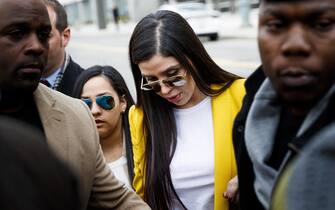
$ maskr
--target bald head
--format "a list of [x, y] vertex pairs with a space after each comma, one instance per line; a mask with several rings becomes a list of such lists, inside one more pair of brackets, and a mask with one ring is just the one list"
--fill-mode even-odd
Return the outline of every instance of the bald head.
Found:
[[[13, 9], [15, 11], [11, 11], [7, 13], [11, 13], [15, 15], [19, 15], [18, 14], [14, 12], [18, 11], [22, 11], [22, 10], [34, 12], [40, 12], [41, 10], [39, 9], [44, 8], [45, 8], [44, 4], [42, 0], [0, 0], [0, 8], [6, 7], [9, 8]], [[9, 15], [6, 13], [2, 13], [1, 15], [6, 14], [4, 15]], [[40, 14], [43, 15], [43, 13]]]

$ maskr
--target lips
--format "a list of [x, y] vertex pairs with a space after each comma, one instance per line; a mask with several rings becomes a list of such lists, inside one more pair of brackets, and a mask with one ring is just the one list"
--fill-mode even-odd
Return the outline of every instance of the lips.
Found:
[[168, 101], [175, 104], [179, 101], [181, 93], [180, 95], [180, 93], [176, 95], [175, 96], [166, 98]]
[[95, 120], [95, 122], [97, 126], [97, 127], [101, 127], [104, 122], [105, 121], [99, 120]]
[[302, 69], [285, 69], [287, 70], [283, 70], [280, 75], [280, 79], [283, 84], [288, 87], [301, 87], [313, 85], [317, 83], [317, 76], [309, 71]]
[[34, 80], [38, 79], [38, 81], [40, 77], [44, 66], [39, 63], [29, 63], [31, 64], [26, 64], [19, 67], [17, 71], [17, 74], [20, 79], [26, 80], [26, 79], [30, 80]]

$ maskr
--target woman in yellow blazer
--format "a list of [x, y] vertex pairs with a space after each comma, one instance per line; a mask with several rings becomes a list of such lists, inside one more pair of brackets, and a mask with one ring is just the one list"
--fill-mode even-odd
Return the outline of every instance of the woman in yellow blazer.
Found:
[[136, 26], [130, 40], [129, 53], [131, 66], [137, 93], [137, 104], [131, 108], [129, 116], [134, 156], [134, 177], [133, 186], [137, 193], [154, 209], [187, 209], [206, 210], [210, 209], [221, 210], [229, 210], [228, 202], [223, 196], [229, 180], [236, 176], [236, 168], [232, 142], [232, 129], [234, 119], [240, 108], [244, 92], [243, 81], [236, 76], [221, 69], [209, 56], [201, 43], [186, 21], [178, 14], [168, 11], [159, 11], [143, 18]]

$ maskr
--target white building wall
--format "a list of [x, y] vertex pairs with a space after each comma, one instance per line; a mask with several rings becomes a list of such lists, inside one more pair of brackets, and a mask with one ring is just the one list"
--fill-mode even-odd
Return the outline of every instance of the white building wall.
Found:
[[[86, 23], [90, 22], [97, 23], [97, 7], [96, 0], [59, 0], [65, 7], [69, 17], [70, 24], [79, 24]], [[128, 11], [123, 13], [129, 15], [129, 20], [137, 22], [146, 15], [153, 12], [157, 10], [157, 9], [163, 2], [168, 0], [104, 0], [105, 9], [107, 20], [111, 20], [111, 1], [124, 1], [122, 5], [126, 5]]]
[[157, 9], [160, 5], [160, 0], [128, 0], [128, 6], [130, 19], [134, 21], [138, 21], [142, 18], [148, 14], [153, 12], [157, 10]]

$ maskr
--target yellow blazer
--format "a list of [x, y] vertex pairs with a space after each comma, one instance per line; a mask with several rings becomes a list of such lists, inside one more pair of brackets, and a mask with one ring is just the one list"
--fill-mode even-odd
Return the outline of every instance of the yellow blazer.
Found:
[[[232, 130], [235, 117], [239, 111], [242, 103], [242, 100], [245, 94], [244, 79], [238, 79], [228, 89], [219, 95], [212, 97], [212, 107], [214, 131], [215, 153], [215, 171], [214, 169], [215, 187], [214, 202], [215, 210], [228, 210], [229, 206], [227, 201], [223, 196], [226, 189], [228, 181], [235, 176], [237, 172], [234, 151], [232, 141]], [[130, 128], [133, 146], [134, 160], [134, 172], [135, 174], [133, 182], [133, 186], [137, 193], [143, 198], [144, 192], [144, 170], [145, 162], [144, 158], [145, 146], [145, 132], [143, 128], [143, 110], [139, 107], [132, 106], [129, 113]], [[218, 85], [213, 85], [212, 88], [218, 88]]]

